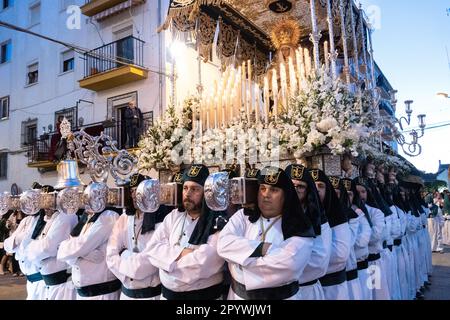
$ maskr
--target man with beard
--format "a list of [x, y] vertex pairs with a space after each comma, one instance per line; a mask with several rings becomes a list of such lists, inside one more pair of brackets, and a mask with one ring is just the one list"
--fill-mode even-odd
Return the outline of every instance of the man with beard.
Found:
[[257, 203], [252, 209], [248, 208], [241, 209], [232, 216], [220, 234], [218, 245], [218, 252], [227, 261], [232, 278], [232, 284], [228, 296], [228, 300], [265, 300], [300, 299], [298, 279], [310, 259], [313, 244], [314, 232], [311, 223], [303, 211], [291, 181], [283, 170], [275, 167], [264, 167], [258, 176], [258, 190]]
[[316, 169], [309, 170], [312, 177], [315, 182], [319, 195], [320, 200], [327, 216], [332, 232], [332, 244], [331, 255], [326, 275], [319, 279], [324, 290], [326, 300], [348, 300], [349, 296], [348, 287], [346, 279], [346, 265], [350, 254], [351, 240], [351, 232], [349, 227], [347, 215], [340, 203], [337, 195], [329, 179], [322, 170]]
[[145, 250], [148, 258], [153, 265], [160, 269], [160, 277], [162, 285], [162, 299], [173, 300], [208, 300], [221, 298], [222, 290], [224, 260], [218, 255], [216, 247], [219, 229], [216, 224], [221, 214], [211, 212], [204, 201], [204, 184], [209, 174], [208, 168], [203, 165], [195, 164], [185, 170], [183, 177], [183, 206], [185, 211], [175, 209], [167, 215], [162, 223], [157, 229]]
[[[85, 212], [78, 223], [72, 231], [70, 239], [63, 241], [58, 250], [57, 258], [62, 261], [66, 262], [72, 266], [72, 280], [75, 286], [77, 293], [77, 300], [117, 300], [119, 297], [121, 283], [108, 268], [106, 261], [106, 249], [109, 237], [116, 222], [119, 216], [116, 212], [109, 210], [105, 210], [96, 213], [93, 209], [96, 205], [92, 202], [99, 199], [92, 199], [91, 203], [85, 204]], [[97, 191], [105, 200], [108, 192], [106, 185], [101, 185]]]
[[[68, 270], [69, 266], [65, 263], [56, 259], [58, 248], [61, 242], [69, 238], [71, 230], [77, 224], [77, 218], [75, 215], [51, 209], [45, 209], [45, 214], [39, 220], [36, 227], [33, 232], [30, 242], [25, 251], [25, 258], [38, 266], [43, 279], [45, 283], [41, 298], [43, 300], [73, 300], [75, 297], [75, 291]], [[46, 194], [55, 190], [50, 186], [44, 186], [43, 189]]]
[[143, 251], [153, 236], [155, 228], [161, 223], [167, 214], [165, 206], [160, 206], [156, 212], [150, 213], [142, 212], [137, 208], [136, 201], [136, 192], [137, 188], [141, 182], [149, 178], [138, 173], [132, 176], [128, 185], [123, 187], [128, 194], [126, 198], [126, 214], [121, 215], [115, 224], [107, 245], [106, 260], [108, 267], [121, 282], [122, 284], [120, 300], [131, 300], [135, 299], [146, 300], [158, 300], [161, 292], [161, 288], [159, 276], [159, 269], [151, 264], [147, 256]]
[[[41, 274], [37, 265], [26, 258], [25, 250], [30, 242], [35, 229], [41, 227], [45, 214], [45, 210], [40, 210], [37, 214], [28, 216], [23, 219], [14, 233], [9, 238], [5, 239], [4, 244], [5, 251], [9, 253], [15, 253], [15, 258], [19, 263], [21, 271], [26, 275], [27, 281], [27, 300], [40, 300], [44, 291], [45, 284]], [[44, 187], [36, 181], [32, 185], [32, 189], [41, 189]]]
[[367, 283], [372, 291], [372, 296], [374, 300], [389, 300], [390, 298], [387, 276], [382, 268], [381, 259], [381, 252], [383, 249], [383, 238], [385, 227], [384, 213], [376, 207], [376, 204], [371, 193], [371, 189], [367, 185], [367, 180], [361, 177], [359, 177], [354, 180], [359, 197], [366, 208], [371, 222], [372, 232], [369, 244], [369, 254], [368, 258], [369, 266], [368, 272], [370, 273], [369, 276], [372, 280], [372, 284]]
[[319, 279], [326, 274], [331, 254], [332, 232], [320, 201], [316, 186], [309, 172], [304, 166], [297, 164], [293, 164], [286, 167], [286, 172], [293, 184], [303, 209], [313, 224], [315, 235], [311, 257], [299, 279], [301, 300], [324, 300], [325, 298], [322, 286]]

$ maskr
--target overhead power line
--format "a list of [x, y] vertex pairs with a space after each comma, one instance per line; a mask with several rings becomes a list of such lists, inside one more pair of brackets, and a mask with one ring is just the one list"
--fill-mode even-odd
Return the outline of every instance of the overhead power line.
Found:
[[[73, 50], [78, 53], [84, 55], [86, 54], [95, 58], [103, 59], [108, 61], [117, 63], [128, 66], [135, 66], [131, 60], [121, 57], [121, 60], [118, 60], [113, 57], [94, 52], [88, 49], [69, 43], [52, 38], [32, 31], [23, 28], [0, 20], [0, 27], [4, 27], [13, 30], [24, 33], [44, 39], [48, 41], [62, 45], [68, 48]], [[152, 69], [146, 68], [151, 72], [169, 77], [172, 76], [171, 75], [161, 71]], [[128, 60], [128, 62], [124, 62], [123, 60]]]

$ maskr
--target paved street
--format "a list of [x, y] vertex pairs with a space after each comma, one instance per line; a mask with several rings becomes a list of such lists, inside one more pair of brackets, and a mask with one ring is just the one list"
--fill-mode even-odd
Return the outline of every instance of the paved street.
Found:
[[432, 284], [430, 290], [425, 291], [425, 296], [427, 300], [450, 300], [450, 247], [446, 246], [443, 254], [433, 253], [433, 275], [430, 280]]
[[[433, 263], [434, 267], [433, 276], [431, 277], [432, 287], [424, 293], [427, 300], [450, 300], [450, 247], [446, 246], [443, 254], [433, 253]], [[14, 277], [10, 274], [0, 276], [0, 300], [22, 300], [26, 298], [26, 291], [25, 287], [26, 281], [24, 277]]]
[[12, 274], [8, 273], [4, 275], [0, 275], [0, 300], [24, 300], [26, 297], [26, 277], [13, 277]]

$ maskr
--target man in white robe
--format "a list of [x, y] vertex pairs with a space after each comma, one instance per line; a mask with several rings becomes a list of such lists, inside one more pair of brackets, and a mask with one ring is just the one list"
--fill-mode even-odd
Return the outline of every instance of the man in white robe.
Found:
[[125, 186], [125, 191], [130, 195], [127, 197], [126, 214], [121, 215], [115, 224], [107, 246], [106, 262], [109, 268], [122, 283], [120, 300], [158, 300], [161, 293], [161, 283], [159, 277], [159, 269], [152, 265], [145, 252], [143, 251], [152, 238], [154, 231], [164, 218], [166, 213], [166, 207], [161, 205], [157, 212], [149, 213], [142, 212], [137, 208], [136, 201], [136, 189], [141, 182], [149, 178], [140, 174], [136, 174], [131, 177], [129, 185]]
[[383, 237], [386, 226], [385, 223], [384, 213], [377, 208], [367, 205], [368, 197], [370, 190], [365, 179], [361, 177], [357, 178], [357, 181], [356, 189], [363, 204], [365, 205], [372, 223], [372, 231], [369, 243], [369, 254], [368, 258], [369, 266], [367, 270], [369, 278], [366, 284], [372, 291], [372, 296], [374, 300], [389, 300], [390, 296], [387, 276], [384, 272], [381, 263], [381, 252], [383, 249]]
[[299, 279], [300, 293], [302, 300], [325, 300], [324, 292], [319, 280], [322, 277], [326, 274], [331, 254], [332, 232], [323, 208], [321, 204], [315, 183], [307, 169], [303, 166], [298, 164], [292, 164], [286, 168], [286, 173], [291, 180], [295, 188], [303, 209], [310, 220], [313, 224], [315, 235], [311, 257], [301, 275]]
[[121, 283], [109, 269], [106, 263], [106, 249], [108, 240], [118, 216], [116, 212], [109, 210], [105, 210], [96, 214], [91, 208], [94, 204], [85, 206], [85, 212], [82, 216], [77, 226], [72, 230], [70, 239], [63, 241], [59, 248], [57, 256], [58, 259], [67, 263], [72, 267], [72, 280], [77, 291], [77, 300], [116, 300], [119, 298]]
[[257, 202], [254, 206], [237, 211], [230, 219], [220, 234], [218, 245], [218, 252], [227, 261], [231, 275], [231, 286], [228, 297], [229, 300], [276, 300], [287, 299], [296, 300], [300, 299], [298, 280], [307, 264], [310, 258], [313, 245], [314, 231], [310, 221], [304, 213], [293, 185], [290, 179], [283, 170], [273, 167], [265, 167], [258, 176], [258, 182], [259, 186]]
[[42, 276], [39, 271], [39, 267], [34, 263], [26, 259], [25, 250], [31, 240], [32, 233], [39, 219], [41, 212], [35, 215], [25, 217], [20, 223], [18, 227], [12, 235], [4, 241], [4, 247], [6, 252], [11, 253], [15, 253], [15, 257], [19, 263], [20, 268], [22, 273], [24, 273], [27, 279], [26, 290], [27, 288], [27, 300], [40, 300], [45, 286]]
[[50, 209], [45, 209], [45, 213], [43, 221], [43, 227], [32, 235], [32, 239], [25, 250], [25, 254], [27, 259], [39, 266], [39, 269], [45, 283], [45, 286], [41, 300], [75, 300], [75, 291], [68, 270], [69, 266], [65, 263], [56, 259], [58, 248], [62, 241], [69, 238], [71, 230], [77, 224], [77, 216]]
[[185, 170], [183, 177], [183, 208], [178, 208], [169, 213], [153, 235], [145, 250], [148, 258], [153, 266], [159, 268], [159, 274], [162, 285], [162, 292], [161, 299], [174, 300], [208, 300], [221, 298], [223, 290], [223, 270], [225, 261], [218, 254], [216, 249], [219, 229], [217, 223], [222, 217], [216, 215], [208, 209], [204, 201], [204, 193], [203, 188], [205, 181], [209, 174], [209, 170], [204, 165], [193, 165]]
[[329, 179], [322, 170], [314, 169], [310, 171], [312, 177], [316, 184], [320, 200], [325, 210], [326, 215], [332, 231], [332, 244], [331, 255], [326, 275], [319, 279], [324, 290], [326, 300], [349, 300], [348, 286], [346, 278], [346, 267], [348, 259], [350, 255], [351, 245], [351, 231], [348, 222], [348, 218], [346, 213], [340, 203], [337, 195]]

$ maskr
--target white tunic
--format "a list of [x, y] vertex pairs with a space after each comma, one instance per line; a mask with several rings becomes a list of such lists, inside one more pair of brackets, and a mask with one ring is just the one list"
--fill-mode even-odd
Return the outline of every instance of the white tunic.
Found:
[[[368, 259], [369, 252], [369, 242], [371, 237], [372, 231], [369, 222], [364, 213], [360, 208], [355, 210], [360, 218], [359, 223], [358, 231], [354, 247], [357, 262], [362, 262]], [[372, 291], [367, 284], [369, 277], [368, 269], [358, 270], [358, 280], [360, 284], [361, 292], [362, 295], [361, 300], [372, 300]]]
[[[15, 258], [19, 263], [21, 271], [26, 275], [32, 275], [39, 272], [39, 267], [34, 263], [26, 259], [25, 250], [31, 240], [32, 234], [39, 218], [39, 216], [28, 216], [23, 219], [14, 233], [4, 241], [4, 248], [7, 253], [15, 253]], [[45, 284], [43, 280], [33, 282], [27, 281], [27, 300], [40, 300], [44, 291]]]
[[[351, 245], [351, 231], [348, 223], [343, 223], [331, 228], [332, 232], [332, 245], [330, 261], [327, 270], [327, 274], [330, 274], [345, 270], [348, 258], [349, 258]], [[326, 286], [322, 283], [326, 300], [348, 300], [349, 297], [347, 281], [336, 285]]]
[[[282, 286], [297, 281], [310, 259], [313, 245], [313, 238], [297, 237], [291, 237], [284, 240], [281, 226], [282, 218], [273, 223], [275, 218], [270, 219], [266, 219], [262, 217], [254, 223], [251, 223], [242, 208], [232, 216], [220, 234], [218, 245], [218, 252], [228, 263], [229, 269], [232, 277], [238, 282], [244, 285], [247, 290], [277, 287]], [[256, 249], [261, 243], [261, 237], [262, 233], [261, 224], [261, 219], [263, 222], [264, 230], [268, 230], [266, 234], [265, 242], [271, 243], [266, 255], [262, 257], [250, 257]], [[227, 299], [234, 300], [238, 300], [242, 299], [231, 288]], [[298, 293], [288, 299], [300, 299]], [[272, 222], [272, 228], [267, 229]]]
[[[349, 220], [349, 226], [351, 231], [350, 250], [350, 254], [348, 260], [347, 259], [346, 271], [350, 271], [357, 270], [357, 260], [356, 256], [355, 247], [356, 241], [359, 236], [360, 220], [365, 219], [365, 217], [359, 216]], [[358, 278], [351, 280], [347, 280], [349, 300], [362, 300], [363, 296], [362, 295], [362, 291], [360, 282]]]
[[[62, 261], [66, 262], [72, 266], [72, 280], [76, 288], [109, 282], [117, 279], [114, 275], [108, 268], [106, 262], [106, 248], [108, 240], [118, 216], [116, 212], [105, 210], [94, 223], [87, 223], [83, 228], [79, 236], [68, 239], [62, 242], [59, 248], [57, 258]], [[84, 300], [84, 299], [97, 300], [116, 300], [119, 296], [119, 290], [113, 293], [91, 297], [82, 297], [77, 293], [77, 299]]]
[[[384, 214], [381, 210], [366, 205], [372, 222], [372, 231], [371, 238], [369, 242], [369, 254], [381, 254], [383, 250], [383, 242], [386, 231], [386, 226]], [[369, 262], [369, 272], [374, 275], [374, 282], [372, 287], [373, 299], [376, 300], [389, 300], [390, 296], [388, 284], [388, 280], [381, 259], [377, 259], [379, 260]], [[378, 275], [379, 277], [375, 276]]]
[[[299, 279], [299, 285], [318, 279], [326, 274], [331, 254], [332, 232], [328, 222], [321, 225], [321, 235], [314, 238], [313, 247], [310, 260], [308, 262]], [[299, 288], [302, 300], [324, 300], [323, 288], [318, 280], [315, 284], [304, 286], [300, 286]]]
[[[124, 287], [128, 289], [141, 289], [151, 287], [155, 287], [160, 284], [159, 273], [159, 269], [151, 264], [146, 253], [143, 251], [153, 236], [154, 231], [150, 231], [144, 234], [141, 234], [144, 216], [144, 214], [140, 214], [139, 217], [136, 215], [121, 215], [115, 224], [111, 235], [108, 242], [106, 260], [108, 267], [121, 282]], [[122, 300], [131, 300], [135, 298], [129, 297], [122, 292], [120, 298]], [[138, 252], [133, 252], [136, 242], [137, 241]], [[159, 295], [148, 299], [153, 300], [159, 299]], [[121, 253], [124, 248], [125, 250]]]
[[[209, 236], [207, 243], [202, 245], [194, 246], [189, 244], [188, 242], [197, 223], [198, 219], [193, 220], [186, 212], [181, 212], [175, 209], [166, 216], [164, 220], [156, 230], [145, 251], [149, 260], [155, 267], [159, 268], [160, 279], [163, 286], [175, 292], [183, 292], [204, 289], [222, 283], [223, 279], [223, 274], [224, 260], [218, 255], [216, 247], [217, 245], [218, 233]], [[177, 260], [184, 248], [188, 248], [194, 249], [194, 251]]]
[[[44, 216], [45, 225], [40, 235], [35, 240], [31, 240], [25, 251], [26, 259], [34, 263], [39, 266], [40, 273], [43, 275], [48, 275], [66, 270], [70, 267], [66, 263], [56, 259], [58, 247], [62, 241], [69, 238], [71, 231], [78, 221], [76, 215], [70, 215], [57, 211], [50, 217]], [[42, 298], [44, 300], [71, 300], [75, 299], [75, 292], [70, 277], [66, 282], [58, 285], [46, 286]]]

